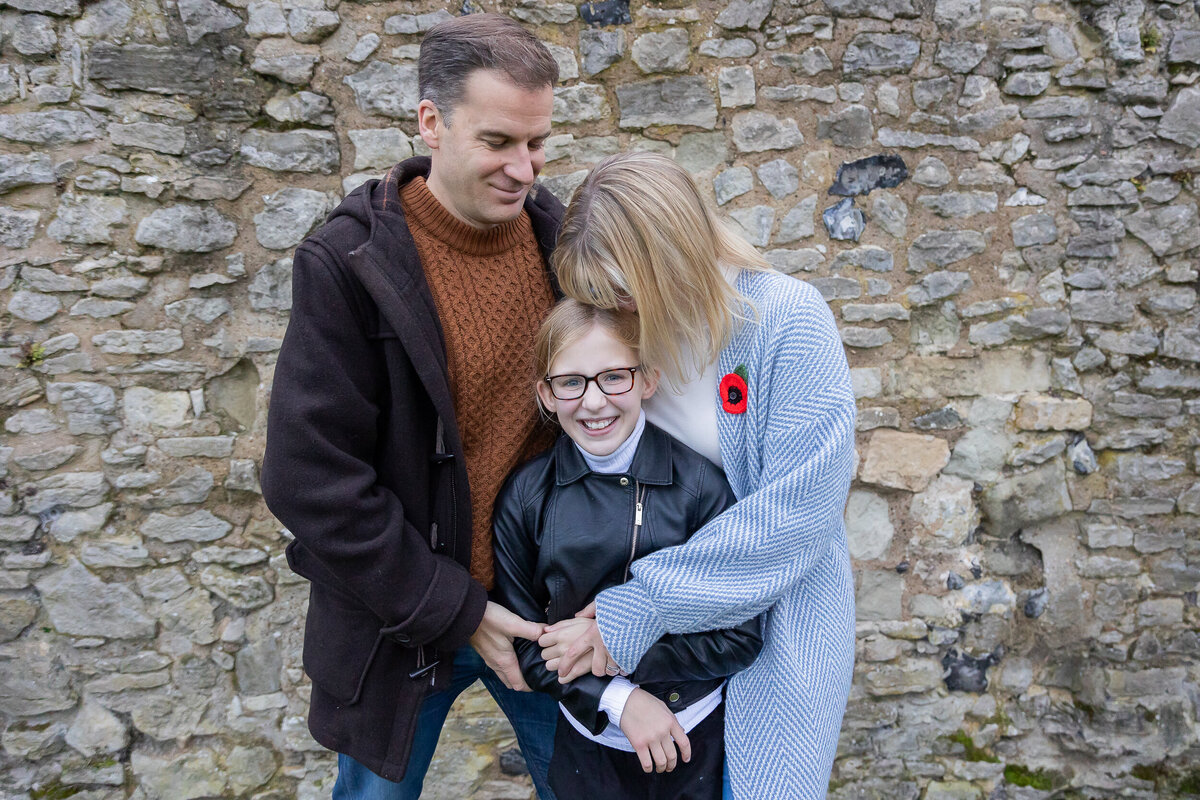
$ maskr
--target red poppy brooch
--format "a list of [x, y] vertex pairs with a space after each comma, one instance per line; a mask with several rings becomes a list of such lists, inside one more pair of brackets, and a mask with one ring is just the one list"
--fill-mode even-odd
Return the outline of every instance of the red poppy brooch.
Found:
[[723, 410], [732, 414], [740, 414], [746, 411], [748, 395], [747, 379], [748, 371], [744, 365], [739, 365], [735, 370], [722, 378], [719, 385], [719, 391]]

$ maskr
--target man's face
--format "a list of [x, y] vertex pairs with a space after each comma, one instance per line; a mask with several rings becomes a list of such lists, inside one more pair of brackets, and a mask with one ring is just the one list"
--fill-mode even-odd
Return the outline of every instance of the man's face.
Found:
[[526, 195], [545, 162], [544, 143], [550, 132], [554, 90], [548, 85], [533, 92], [516, 86], [502, 73], [491, 70], [477, 70], [467, 78], [462, 99], [453, 110], [449, 125], [444, 115], [429, 100], [423, 100], [417, 109], [421, 136], [432, 151], [432, 166], [428, 186], [440, 203], [457, 218], [474, 227], [484, 229], [512, 220], [520, 214]]

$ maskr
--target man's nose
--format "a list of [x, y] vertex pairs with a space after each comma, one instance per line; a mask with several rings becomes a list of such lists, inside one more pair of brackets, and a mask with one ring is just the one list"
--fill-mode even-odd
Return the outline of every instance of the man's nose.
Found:
[[535, 167], [533, 156], [527, 146], [516, 147], [513, 156], [506, 165], [505, 172], [510, 179], [523, 184], [532, 184], [539, 170]]

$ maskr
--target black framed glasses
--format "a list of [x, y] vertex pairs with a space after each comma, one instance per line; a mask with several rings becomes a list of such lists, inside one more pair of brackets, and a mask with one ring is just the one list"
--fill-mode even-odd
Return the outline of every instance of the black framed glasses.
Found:
[[634, 386], [635, 373], [641, 368], [640, 367], [616, 368], [604, 371], [591, 376], [576, 374], [547, 375], [544, 379], [549, 386], [554, 397], [559, 400], [573, 400], [581, 398], [586, 392], [588, 383], [594, 382], [603, 394], [610, 396], [620, 395], [629, 392]]

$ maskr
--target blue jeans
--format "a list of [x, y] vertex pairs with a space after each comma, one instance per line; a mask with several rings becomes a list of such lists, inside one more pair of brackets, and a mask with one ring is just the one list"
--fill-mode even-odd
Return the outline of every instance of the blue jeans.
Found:
[[333, 800], [419, 800], [425, 776], [432, 759], [444, 721], [455, 699], [478, 679], [482, 681], [514, 728], [521, 751], [541, 800], [556, 800], [546, 780], [552, 752], [558, 712], [558, 705], [550, 696], [536, 692], [518, 692], [507, 688], [471, 646], [463, 646], [454, 655], [452, 680], [449, 688], [429, 694], [423, 701], [408, 765], [402, 782], [393, 782], [380, 777], [352, 758], [343, 754], [338, 754], [338, 775], [332, 793]]

